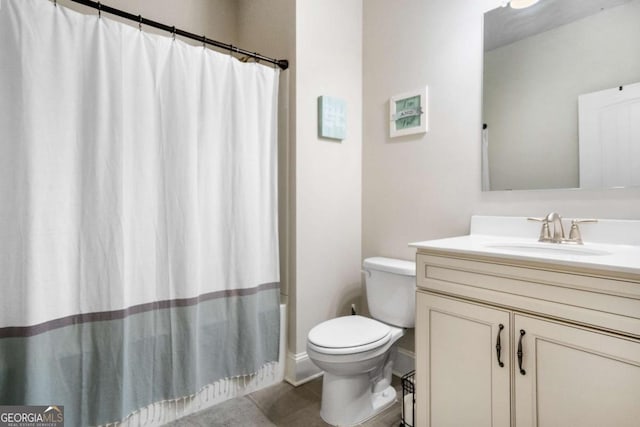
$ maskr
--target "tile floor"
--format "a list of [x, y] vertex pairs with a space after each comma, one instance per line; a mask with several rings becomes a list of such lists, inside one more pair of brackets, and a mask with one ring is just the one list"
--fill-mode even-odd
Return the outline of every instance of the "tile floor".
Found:
[[[319, 416], [322, 387], [322, 377], [316, 379], [298, 387], [294, 387], [285, 382], [263, 389], [245, 396], [233, 399], [216, 406], [181, 419], [168, 425], [175, 427], [202, 427], [221, 426], [248, 427], [261, 426], [296, 427], [300, 426], [305, 427], [328, 426]], [[400, 378], [393, 376], [393, 384], [398, 392], [398, 402], [377, 416], [362, 425], [368, 427], [380, 427], [399, 426], [401, 422], [401, 409], [399, 401], [402, 397]]]

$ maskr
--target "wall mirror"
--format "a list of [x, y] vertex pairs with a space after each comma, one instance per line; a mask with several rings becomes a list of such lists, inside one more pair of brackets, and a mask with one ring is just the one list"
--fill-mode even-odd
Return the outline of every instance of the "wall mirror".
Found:
[[483, 85], [482, 176], [483, 190], [515, 190], [577, 188], [605, 188], [635, 186], [640, 184], [640, 0], [541, 0], [528, 8], [516, 9], [508, 5], [487, 12], [484, 16], [484, 56]]

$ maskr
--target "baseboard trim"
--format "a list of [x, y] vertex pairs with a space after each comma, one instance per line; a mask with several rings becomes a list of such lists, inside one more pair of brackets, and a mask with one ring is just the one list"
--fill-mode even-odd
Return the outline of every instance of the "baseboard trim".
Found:
[[285, 372], [285, 381], [286, 381], [294, 386], [298, 386], [314, 379], [322, 375], [323, 373], [309, 358], [306, 352], [296, 353], [288, 352], [287, 356]]

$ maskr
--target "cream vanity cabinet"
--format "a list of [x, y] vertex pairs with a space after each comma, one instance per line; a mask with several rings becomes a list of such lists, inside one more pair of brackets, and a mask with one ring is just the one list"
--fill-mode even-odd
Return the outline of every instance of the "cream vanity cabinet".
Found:
[[419, 248], [417, 258], [417, 324], [416, 328], [417, 426], [503, 427], [512, 426], [571, 427], [640, 426], [640, 277], [632, 274], [572, 268], [545, 262], [525, 262], [497, 257], [459, 254]]

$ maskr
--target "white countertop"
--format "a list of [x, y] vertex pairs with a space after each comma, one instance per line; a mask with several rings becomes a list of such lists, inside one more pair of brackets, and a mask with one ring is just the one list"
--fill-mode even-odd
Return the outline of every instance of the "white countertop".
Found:
[[[547, 243], [539, 243], [537, 238], [540, 225], [534, 226], [524, 217], [499, 217], [473, 216], [471, 224], [471, 234], [457, 237], [411, 243], [410, 246], [421, 249], [442, 251], [465, 255], [488, 256], [509, 260], [544, 262], [555, 265], [593, 269], [637, 275], [640, 281], [640, 244], [636, 244], [640, 235], [640, 221], [603, 220], [595, 224], [590, 224], [591, 234], [597, 242], [590, 241], [586, 225], [583, 233], [584, 245], [578, 245]], [[603, 243], [608, 235], [612, 243]]]

